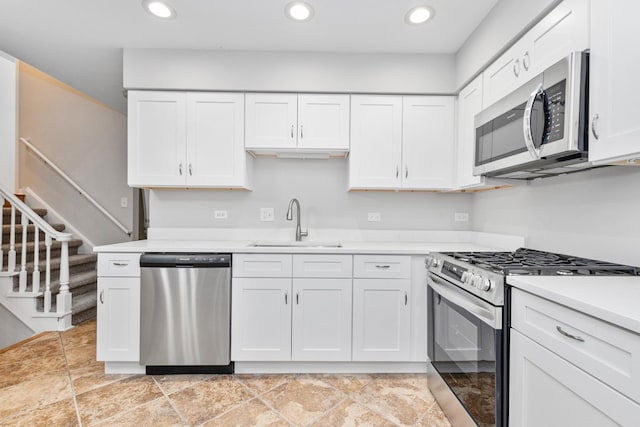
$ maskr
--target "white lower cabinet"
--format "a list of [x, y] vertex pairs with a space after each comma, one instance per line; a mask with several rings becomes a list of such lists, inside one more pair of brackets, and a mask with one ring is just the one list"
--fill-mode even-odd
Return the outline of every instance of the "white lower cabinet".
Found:
[[101, 361], [139, 361], [140, 313], [140, 277], [99, 277], [97, 288], [98, 297], [97, 306], [97, 349], [96, 360]]
[[410, 283], [410, 279], [383, 279], [353, 279], [353, 361], [407, 361], [410, 357], [410, 307], [408, 303]]
[[292, 356], [293, 361], [351, 361], [351, 309], [352, 279], [348, 278], [327, 279], [323, 278], [293, 278], [293, 287]]
[[555, 427], [578, 426], [582, 427], [637, 426], [640, 419], [640, 405], [632, 401], [554, 353], [512, 329], [511, 334], [509, 412], [509, 425], [523, 427]]
[[291, 278], [232, 278], [232, 344], [231, 355], [233, 361], [291, 361]]

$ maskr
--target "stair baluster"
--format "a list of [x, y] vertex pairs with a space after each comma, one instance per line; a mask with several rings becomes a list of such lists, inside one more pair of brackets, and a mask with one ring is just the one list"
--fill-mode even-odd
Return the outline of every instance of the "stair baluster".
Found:
[[[0, 232], [0, 272], [2, 272], [3, 268], [4, 253], [3, 252], [2, 245], [3, 237], [3, 233]], [[4, 225], [3, 219], [3, 215], [4, 209], [3, 211], [4, 203], [4, 199], [0, 194], [0, 226]]]
[[10, 247], [8, 255], [8, 272], [12, 274], [15, 270], [16, 259], [15, 242], [15, 208], [12, 203], [11, 207], [10, 238]]
[[46, 235], [45, 238], [46, 255], [45, 272], [45, 281], [44, 304], [44, 312], [48, 314], [51, 310], [51, 291], [50, 284], [51, 280], [50, 265], [52, 239], [50, 235]]
[[19, 292], [22, 293], [26, 292], [27, 278], [26, 264], [27, 256], [27, 232], [28, 228], [29, 220], [26, 215], [22, 214], [21, 216], [22, 234], [21, 260], [21, 266], [19, 276]]
[[39, 253], [40, 249], [39, 244], [39, 235], [40, 231], [38, 226], [34, 223], [34, 265], [32, 275], [32, 294], [38, 294], [40, 287], [40, 282], [39, 259]]

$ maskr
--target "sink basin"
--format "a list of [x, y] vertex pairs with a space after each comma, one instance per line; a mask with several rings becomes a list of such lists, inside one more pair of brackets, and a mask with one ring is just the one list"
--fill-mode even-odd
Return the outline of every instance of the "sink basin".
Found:
[[342, 247], [342, 244], [338, 242], [304, 241], [259, 241], [248, 244], [249, 247], [305, 247], [328, 248], [338, 248]]

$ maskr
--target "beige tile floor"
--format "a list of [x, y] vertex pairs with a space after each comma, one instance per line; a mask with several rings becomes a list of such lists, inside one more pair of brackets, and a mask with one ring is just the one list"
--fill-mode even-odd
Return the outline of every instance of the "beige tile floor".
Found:
[[103, 363], [95, 361], [95, 320], [62, 333], [48, 332], [0, 352], [0, 426], [202, 426], [450, 426], [428, 390], [425, 375], [195, 375], [149, 376], [105, 375]]

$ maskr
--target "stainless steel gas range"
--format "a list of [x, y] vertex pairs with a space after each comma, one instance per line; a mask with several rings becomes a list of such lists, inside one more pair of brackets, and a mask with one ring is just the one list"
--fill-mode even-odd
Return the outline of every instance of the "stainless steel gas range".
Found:
[[479, 252], [433, 253], [426, 258], [429, 309], [428, 332], [428, 365], [429, 387], [454, 427], [465, 426], [508, 426], [508, 393], [510, 292], [505, 280], [511, 275], [640, 275], [640, 268], [522, 248], [512, 252]]

